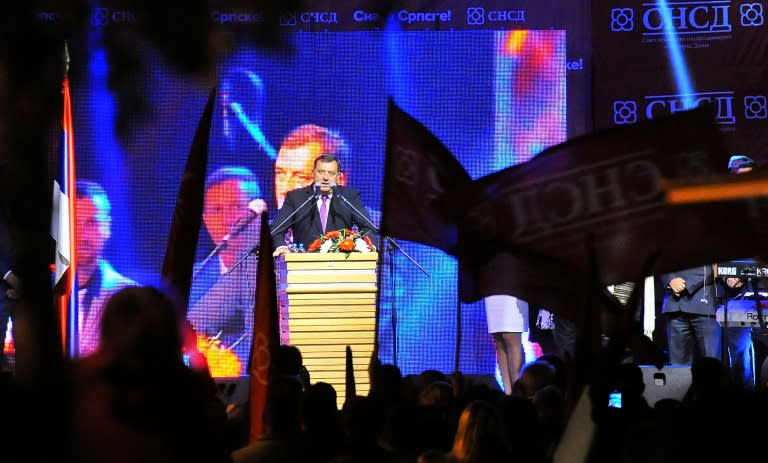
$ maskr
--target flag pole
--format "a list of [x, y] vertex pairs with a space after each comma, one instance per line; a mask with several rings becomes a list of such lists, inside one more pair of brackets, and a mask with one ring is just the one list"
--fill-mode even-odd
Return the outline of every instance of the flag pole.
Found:
[[456, 334], [455, 349], [454, 372], [460, 372], [460, 355], [461, 347], [462, 325], [462, 315], [461, 292], [461, 268], [460, 264], [457, 264], [457, 282], [456, 305]]

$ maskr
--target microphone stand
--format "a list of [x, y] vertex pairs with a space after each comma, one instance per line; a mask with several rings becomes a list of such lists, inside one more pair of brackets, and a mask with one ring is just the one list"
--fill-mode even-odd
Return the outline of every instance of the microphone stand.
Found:
[[199, 273], [209, 262], [214, 256], [218, 255], [221, 251], [227, 247], [228, 243], [228, 238], [224, 239], [214, 247], [214, 248], [205, 258], [194, 272], [191, 279], [194, 279]]
[[[366, 225], [371, 227], [375, 232], [380, 234], [380, 229], [365, 215], [360, 212], [349, 200], [339, 193], [334, 193], [360, 217], [366, 222]], [[399, 250], [404, 255], [426, 275], [426, 276], [431, 277], [431, 275], [393, 240], [386, 236], [382, 237], [393, 247]]]
[[231, 268], [227, 269], [224, 273], [226, 275], [230, 274], [233, 271], [245, 260], [251, 255], [254, 254], [259, 255], [259, 249], [260, 243], [258, 243], [244, 253], [241, 257]]
[[[313, 199], [317, 200], [317, 188], [314, 193], [310, 196], [297, 208], [277, 226], [275, 231], [271, 232], [271, 235], [276, 235], [281, 227], [282, 227], [292, 218], [308, 203]], [[253, 254], [259, 254], [259, 249], [260, 243], [257, 243], [247, 251], [241, 257], [233, 266], [225, 271], [224, 274], [228, 274], [235, 270], [246, 259]], [[261, 226], [268, 226], [268, 224], [263, 224], [262, 222]]]
[[334, 187], [334, 194], [337, 196], [359, 217], [388, 243], [391, 289], [390, 287], [392, 303], [390, 318], [393, 342], [393, 365], [397, 366], [397, 333], [396, 329], [397, 325], [397, 316], [395, 300], [396, 300], [394, 250], [397, 249], [404, 255], [427, 276], [431, 278], [430, 274], [392, 239], [379, 233], [380, 229], [364, 214], [360, 211], [345, 197], [341, 194], [336, 192]]

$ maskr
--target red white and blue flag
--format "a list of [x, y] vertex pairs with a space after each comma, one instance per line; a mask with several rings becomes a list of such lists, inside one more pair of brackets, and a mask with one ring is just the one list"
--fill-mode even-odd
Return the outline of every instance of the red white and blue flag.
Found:
[[54, 260], [54, 293], [65, 352], [72, 356], [76, 355], [78, 342], [77, 329], [77, 308], [78, 298], [76, 274], [76, 252], [75, 207], [76, 191], [75, 160], [71, 98], [69, 80], [65, 77], [62, 86], [63, 106], [61, 150], [57, 175], [53, 182], [53, 202], [51, 226], [51, 234], [56, 244]]

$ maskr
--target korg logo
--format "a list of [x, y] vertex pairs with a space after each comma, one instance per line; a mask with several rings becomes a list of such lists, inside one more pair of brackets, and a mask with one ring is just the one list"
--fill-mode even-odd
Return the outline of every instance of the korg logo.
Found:
[[622, 125], [637, 123], [637, 106], [636, 102], [629, 100], [625, 101], [614, 101], [613, 108], [613, 117], [615, 125]]
[[751, 120], [758, 119], [768, 119], [768, 101], [764, 95], [744, 96], [744, 113], [745, 119]]
[[732, 28], [728, 16], [731, 0], [713, 0], [711, 1], [668, 2], [666, 8], [661, 7], [655, 3], [644, 3], [645, 10], [642, 17], [643, 31], [642, 36], [656, 36], [665, 34], [665, 26], [669, 26], [675, 35], [698, 35], [719, 34], [731, 32]]
[[484, 8], [480, 7], [475, 7], [471, 8], [467, 8], [467, 25], [483, 25], [484, 23], [485, 15]]
[[611, 31], [616, 32], [625, 32], [632, 31], [634, 27], [634, 11], [630, 8], [615, 8], [611, 10]]
[[763, 4], [759, 3], [746, 3], [740, 5], [740, 22], [743, 27], [756, 27], [764, 25], [764, 11]]

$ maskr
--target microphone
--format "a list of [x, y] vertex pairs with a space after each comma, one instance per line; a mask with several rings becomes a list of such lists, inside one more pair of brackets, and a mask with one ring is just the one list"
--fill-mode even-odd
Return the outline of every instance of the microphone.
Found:
[[253, 199], [248, 204], [248, 211], [246, 215], [242, 217], [230, 227], [229, 233], [226, 234], [219, 243], [215, 246], [201, 263], [197, 269], [193, 274], [193, 279], [201, 271], [212, 258], [218, 254], [228, 246], [228, 241], [240, 233], [264, 211], [266, 210], [266, 203], [261, 199]]
[[319, 182], [314, 183], [313, 196], [318, 197], [319, 197], [321, 193], [320, 188], [321, 190], [321, 183]]
[[222, 242], [226, 243], [230, 239], [236, 236], [240, 233], [255, 219], [260, 215], [262, 211], [266, 209], [266, 203], [261, 199], [254, 199], [248, 203], [248, 210], [247, 214], [234, 223], [227, 234], [222, 238]]

